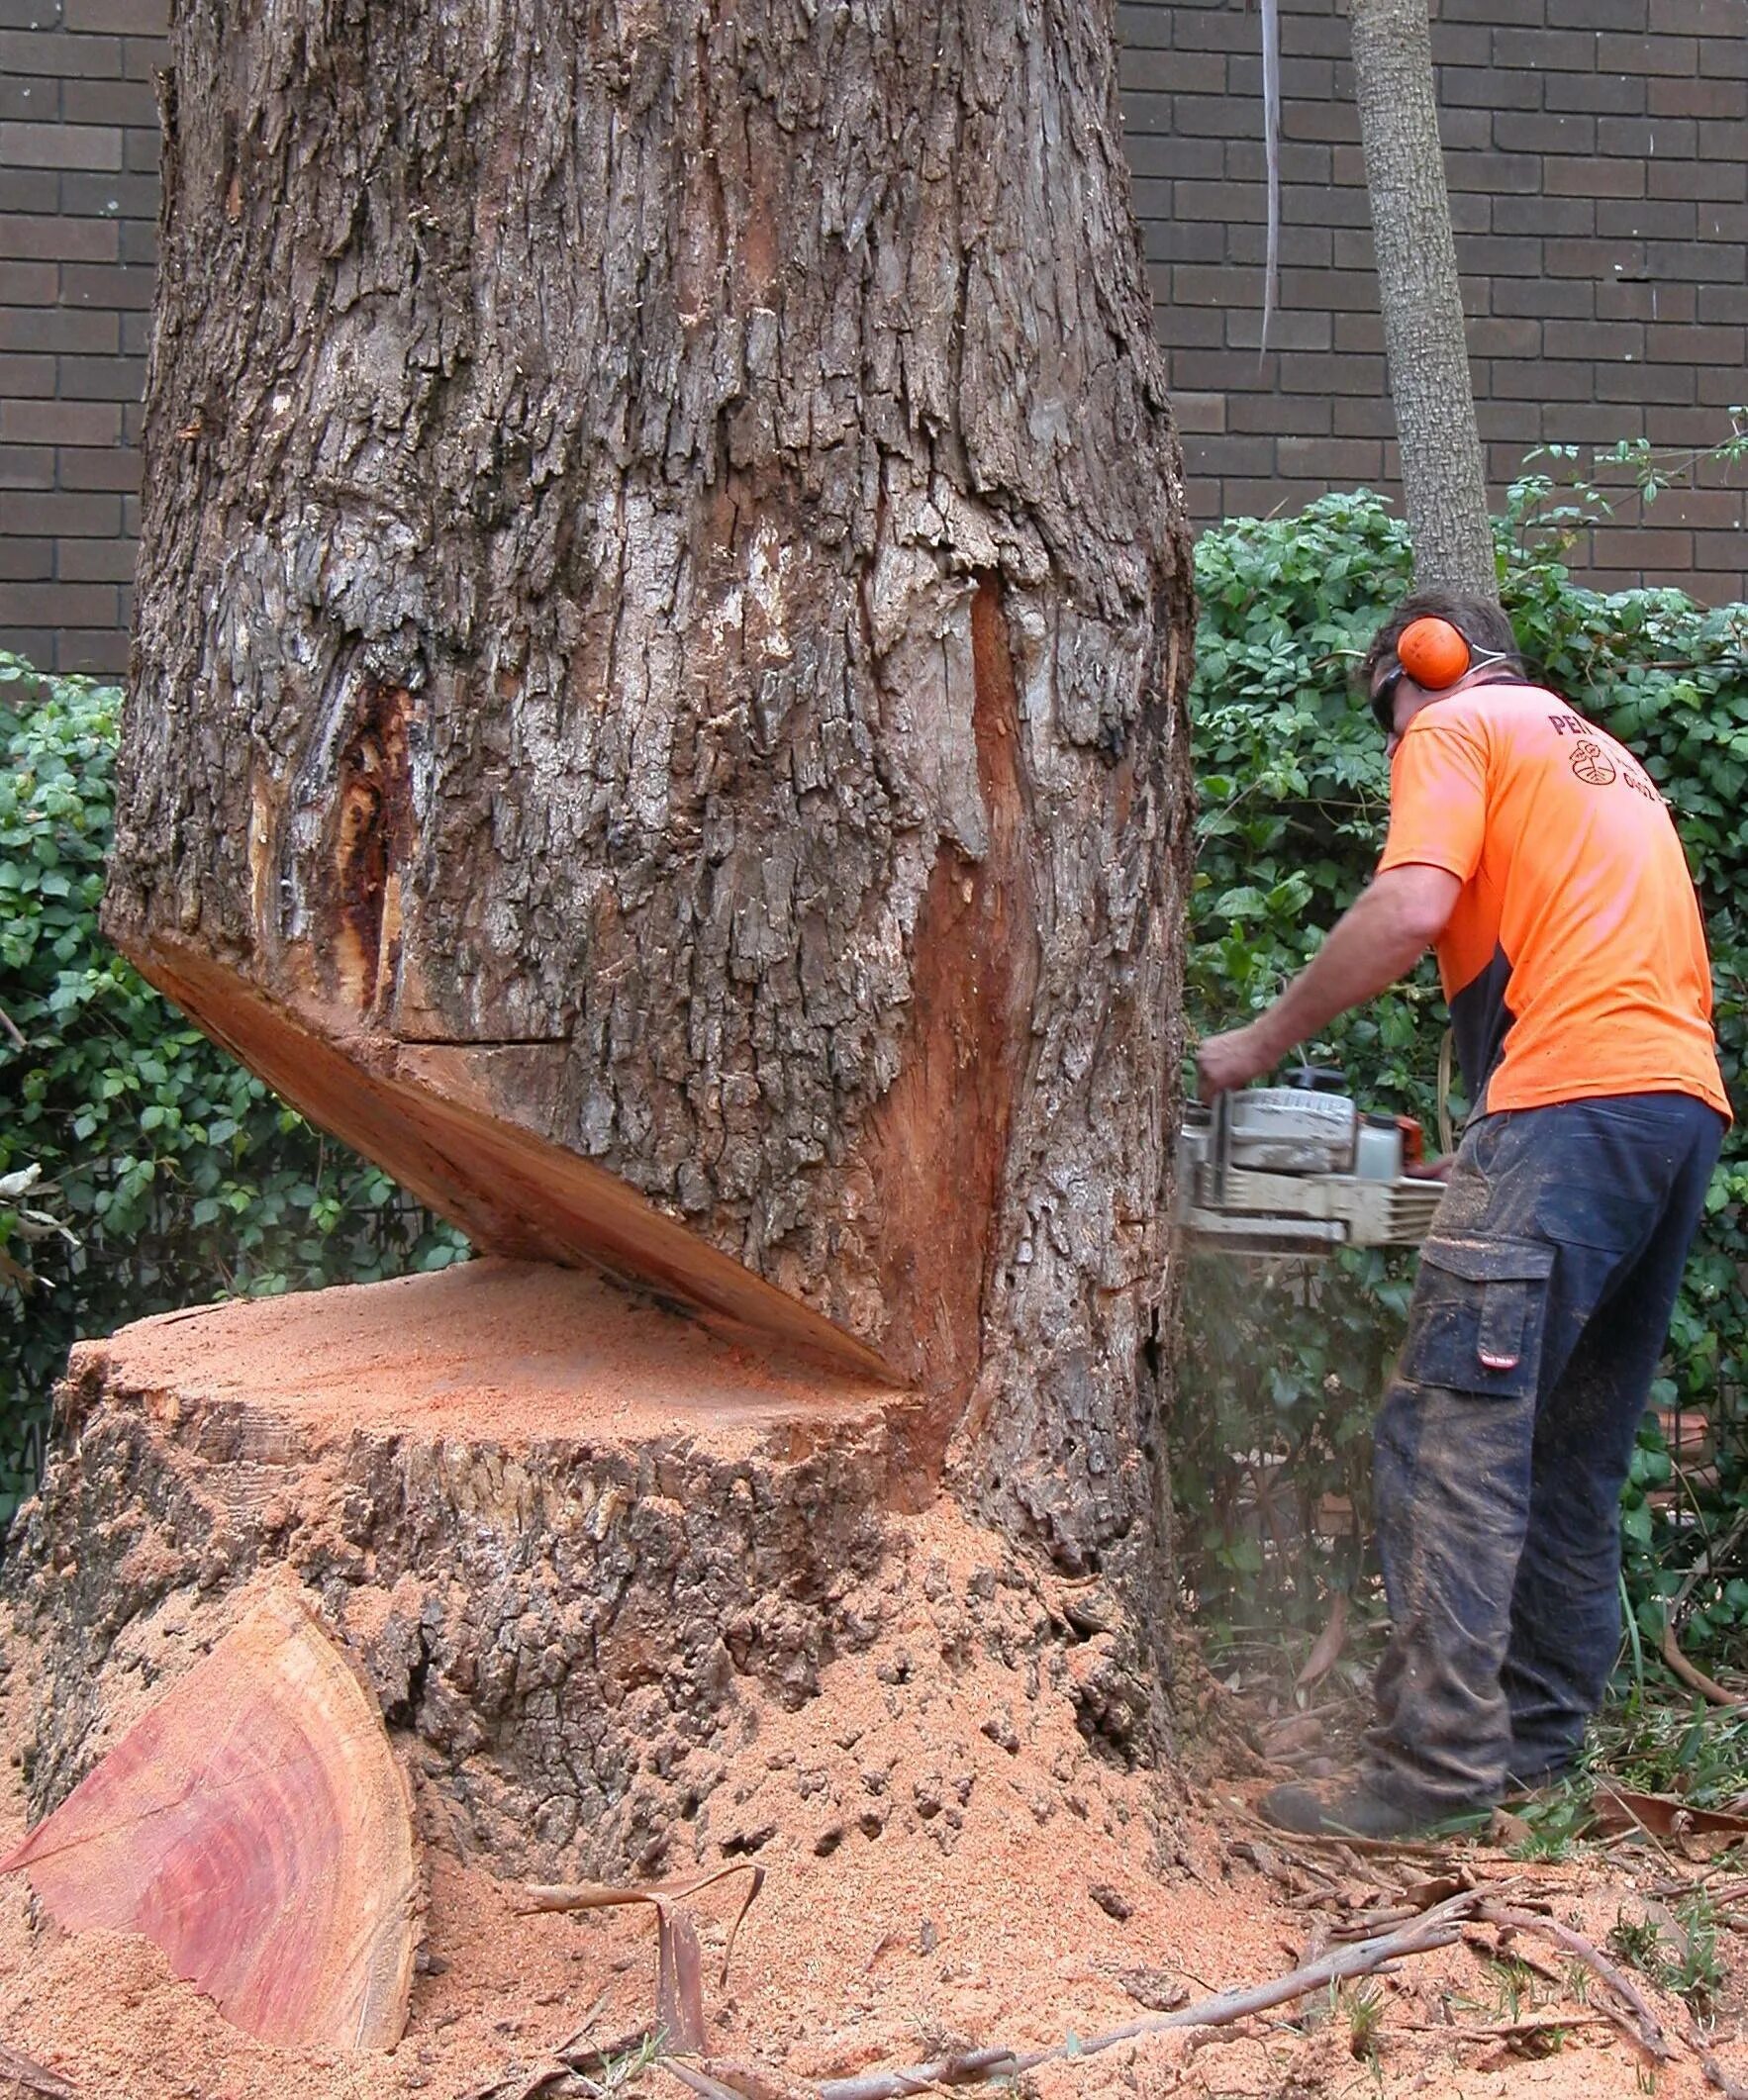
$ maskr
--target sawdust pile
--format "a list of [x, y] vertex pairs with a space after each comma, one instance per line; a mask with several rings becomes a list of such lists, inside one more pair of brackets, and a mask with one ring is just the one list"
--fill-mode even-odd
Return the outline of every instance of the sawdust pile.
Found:
[[[754, 1859], [768, 1873], [720, 1987], [720, 1958], [740, 1891], [730, 1882], [695, 1900], [710, 1968], [707, 2001], [715, 2051], [769, 2067], [774, 2087], [992, 2043], [1023, 2047], [1094, 2035], [1218, 1987], [1264, 1981], [1315, 1952], [1354, 1915], [1381, 1908], [1448, 1862], [1279, 1844], [1248, 1819], [1240, 1798], [1255, 1782], [1190, 1789], [1119, 1768], [1081, 1738], [1070, 1684], [963, 1639], [958, 1599], [989, 1554], [987, 1536], [943, 1506], [904, 1524], [895, 1577], [910, 1601], [869, 1649], [828, 1668], [819, 1696], [794, 1711], [749, 1699], [699, 1848], [703, 1863]], [[342, 2100], [582, 2093], [550, 2053], [578, 2038], [627, 2045], [651, 2019], [655, 1952], [647, 1912], [520, 1915], [488, 1860], [467, 1856], [432, 1788], [421, 1788], [427, 1925], [406, 2039], [390, 2057], [272, 2050], [235, 2032], [143, 1942], [111, 1935], [65, 1936], [41, 1920], [21, 1880], [0, 1886], [0, 2037], [42, 2065], [103, 2100]], [[1039, 2095], [1528, 2092], [1593, 2099], [1647, 2090], [1644, 2060], [1542, 1947], [1527, 1969], [1500, 1965], [1495, 1933], [1482, 1929], [1331, 2003], [1328, 1993], [1211, 2036], [1161, 2035], [1035, 2073]], [[1637, 1886], [1667, 1869], [1656, 1858], [1526, 1868], [1470, 1847], [1460, 1857], [1477, 1877], [1526, 1875], [1519, 1886], [1599, 1941], [1647, 1900]], [[22, 1833], [26, 1651], [3, 1627], [5, 1739], [0, 1850]], [[1713, 2049], [1722, 2073], [1748, 2080], [1748, 2047], [1732, 2039], [1745, 2001], [1735, 1973], [1719, 2001]], [[1708, 2089], [1687, 2050], [1654, 2076], [1660, 2095]], [[682, 2090], [656, 2065], [625, 2082], [663, 2094]], [[1686, 2031], [1686, 2008], [1653, 1992], [1672, 2034]]]

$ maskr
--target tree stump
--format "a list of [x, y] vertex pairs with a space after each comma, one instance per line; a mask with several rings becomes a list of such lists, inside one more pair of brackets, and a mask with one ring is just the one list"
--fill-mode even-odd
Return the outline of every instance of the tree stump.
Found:
[[[816, 1703], [824, 1670], [917, 1625], [947, 1686], [975, 1651], [989, 1660], [1018, 1715], [1052, 1701], [1091, 1750], [1114, 1767], [1134, 1762], [1151, 1720], [1145, 1668], [1118, 1630], [1116, 1596], [1084, 1582], [1068, 1604], [994, 1532], [960, 1517], [953, 1537], [975, 1566], [958, 1579], [918, 1570], [903, 1449], [884, 1388], [750, 1357], [584, 1273], [486, 1260], [425, 1278], [160, 1316], [75, 1350], [43, 1493], [26, 1508], [0, 1582], [29, 1661], [36, 1729], [29, 1779], [34, 1811], [51, 1809], [178, 1673], [245, 1612], [264, 1580], [296, 1577], [375, 1690], [392, 1733], [421, 1778], [426, 1832], [510, 1877], [618, 1879], [731, 1857], [748, 1845], [717, 1790], [735, 1758], [755, 1749], [762, 1716]], [[826, 1744], [837, 1722], [825, 1698], [813, 1731]]]
[[828, 1659], [873, 1638], [895, 1457], [880, 1388], [751, 1360], [593, 1277], [543, 1265], [480, 1262], [426, 1278], [161, 1316], [75, 1351], [45, 1489], [22, 1518], [5, 1582], [31, 1655], [39, 1715], [30, 1789], [38, 1812], [55, 1804], [136, 1716], [166, 1670], [183, 1668], [233, 1620], [264, 1570], [287, 1569], [307, 1587], [372, 1682], [389, 1725], [410, 1739], [421, 1775], [451, 1809], [458, 1840], [504, 1872], [552, 1877], [652, 1870], [704, 1813], [725, 1750], [762, 1701], [804, 1702]]

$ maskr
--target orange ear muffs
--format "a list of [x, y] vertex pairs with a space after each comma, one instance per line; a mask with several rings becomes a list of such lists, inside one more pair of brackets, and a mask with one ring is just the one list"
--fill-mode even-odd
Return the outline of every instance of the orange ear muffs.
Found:
[[1412, 621], [1401, 632], [1395, 654], [1406, 672], [1423, 691], [1434, 692], [1449, 688], [1465, 677], [1474, 661], [1468, 640], [1452, 622], [1438, 617], [1423, 617]]

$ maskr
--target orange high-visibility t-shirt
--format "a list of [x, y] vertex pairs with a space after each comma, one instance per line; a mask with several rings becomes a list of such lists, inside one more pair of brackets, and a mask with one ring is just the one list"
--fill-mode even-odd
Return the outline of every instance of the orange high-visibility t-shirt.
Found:
[[1658, 790], [1628, 750], [1551, 691], [1500, 679], [1461, 690], [1426, 706], [1412, 718], [1392, 759], [1392, 812], [1379, 872], [1405, 864], [1433, 864], [1460, 878], [1463, 887], [1436, 948], [1466, 1089], [1481, 1113], [1624, 1093], [1675, 1092], [1702, 1098], [1729, 1115], [1711, 1029], [1711, 982], [1700, 914], [1680, 839]]

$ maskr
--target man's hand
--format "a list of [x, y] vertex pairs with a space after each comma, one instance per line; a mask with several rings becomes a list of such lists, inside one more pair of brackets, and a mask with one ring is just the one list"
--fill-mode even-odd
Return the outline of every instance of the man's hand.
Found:
[[1406, 1177], [1443, 1183], [1448, 1182], [1456, 1161], [1456, 1154], [1447, 1154], [1432, 1159], [1407, 1164], [1403, 1171]]
[[1257, 1022], [1204, 1039], [1197, 1052], [1200, 1099], [1210, 1103], [1221, 1093], [1241, 1088], [1279, 1062], [1280, 1052]]

